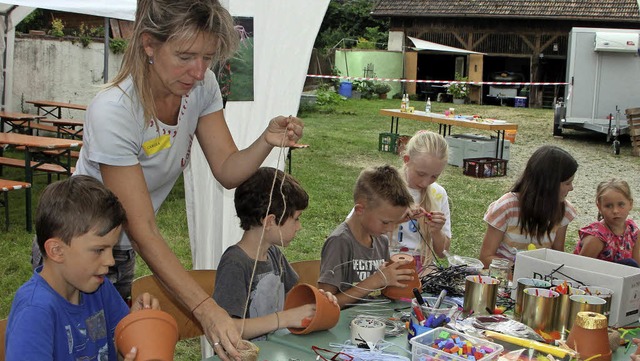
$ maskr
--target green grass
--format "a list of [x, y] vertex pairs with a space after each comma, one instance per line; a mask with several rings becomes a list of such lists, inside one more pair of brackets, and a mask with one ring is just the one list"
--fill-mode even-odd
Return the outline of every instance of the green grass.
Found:
[[[379, 108], [399, 108], [400, 100], [377, 100], [346, 100], [335, 106], [321, 108], [313, 112], [304, 112], [299, 115], [305, 123], [303, 142], [311, 147], [293, 151], [292, 172], [310, 195], [310, 206], [302, 215], [302, 230], [285, 252], [290, 261], [319, 258], [324, 239], [345, 217], [352, 207], [352, 187], [359, 172], [365, 167], [387, 163], [400, 166], [400, 159], [397, 155], [378, 151], [378, 134], [389, 131], [389, 118], [378, 115]], [[530, 109], [490, 106], [456, 105], [456, 114], [474, 114], [512, 121], [519, 125], [517, 140], [512, 146], [507, 177], [481, 179], [464, 176], [460, 168], [448, 165], [439, 181], [449, 193], [452, 218], [452, 253], [477, 258], [485, 229], [482, 217], [489, 203], [498, 198], [511, 186], [533, 150], [542, 144], [570, 145], [576, 149], [573, 154], [578, 158], [582, 169], [589, 169], [584, 163], [589, 160], [600, 166], [606, 165], [610, 145], [600, 136], [584, 136], [571, 133], [563, 140], [551, 137], [553, 112], [547, 109]], [[15, 290], [31, 276], [30, 257], [31, 235], [24, 230], [24, 191], [10, 193], [11, 223], [9, 232], [0, 231], [0, 250], [3, 260], [0, 264], [0, 318], [7, 318]], [[192, 267], [187, 225], [183, 185], [181, 178], [159, 212], [157, 220], [163, 235], [186, 268]], [[176, 360], [200, 359], [198, 339], [179, 342]], [[438, 125], [408, 120], [400, 120], [400, 134], [412, 134], [421, 128], [438, 132]], [[38, 176], [33, 188], [34, 207], [40, 193], [46, 184], [46, 176]], [[628, 158], [629, 164], [637, 168], [640, 158], [630, 156], [630, 147], [625, 143], [621, 157]], [[5, 169], [2, 177], [10, 179], [22, 179], [24, 172], [18, 169]], [[137, 276], [149, 274], [149, 270], [140, 258], [136, 272]], [[440, 112], [454, 105], [433, 102], [433, 112]], [[490, 133], [454, 127], [453, 133]], [[573, 221], [568, 232], [573, 235], [582, 224]], [[411, 105], [421, 109], [425, 103], [414, 101]], [[573, 249], [573, 240], [568, 239], [567, 249]], [[594, 190], [588, 189], [587, 193], [591, 198]]]

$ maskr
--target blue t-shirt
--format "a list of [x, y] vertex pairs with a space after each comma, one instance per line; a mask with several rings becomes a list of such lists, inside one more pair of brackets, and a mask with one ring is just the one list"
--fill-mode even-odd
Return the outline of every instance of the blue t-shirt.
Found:
[[113, 341], [115, 328], [118, 322], [129, 313], [129, 308], [108, 279], [92, 294], [81, 293], [80, 305], [71, 304], [53, 289], [38, 273], [43, 269], [39, 266], [30, 280], [20, 287], [14, 298], [8, 320], [5, 343], [7, 361], [24, 360], [66, 360], [70, 361], [85, 360], [96, 360], [101, 361], [118, 360], [117, 352]]

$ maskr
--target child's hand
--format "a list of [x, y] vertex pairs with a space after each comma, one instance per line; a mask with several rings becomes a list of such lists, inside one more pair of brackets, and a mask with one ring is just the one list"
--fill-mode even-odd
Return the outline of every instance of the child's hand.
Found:
[[630, 356], [632, 361], [640, 361], [640, 339], [638, 338], [634, 338], [633, 337], [632, 342], [638, 347], [634, 353]]
[[415, 208], [408, 208], [404, 215], [401, 222], [403, 223], [408, 221], [412, 219], [418, 219], [423, 217], [427, 217], [429, 220], [431, 216], [431, 213], [427, 211], [422, 207], [419, 207]]
[[445, 217], [444, 213], [438, 211], [434, 211], [430, 213], [430, 215], [427, 219], [426, 223], [430, 227], [432, 231], [440, 231], [444, 225], [446, 221], [446, 217]]
[[333, 304], [339, 307], [339, 304], [337, 299], [335, 295], [330, 292], [326, 291], [322, 290], [324, 289], [319, 289]]
[[405, 287], [407, 285], [399, 281], [409, 281], [413, 280], [412, 274], [414, 270], [408, 269], [400, 269], [400, 267], [404, 266], [410, 263], [410, 261], [398, 261], [390, 264], [386, 263], [378, 269], [378, 272], [382, 273], [382, 283], [378, 288], [383, 288], [388, 286]]
[[125, 361], [134, 361], [136, 357], [137, 353], [137, 349], [136, 347], [132, 347], [132, 349], [125, 355], [124, 360]]
[[316, 304], [307, 304], [284, 311], [279, 312], [280, 324], [280, 328], [290, 327], [299, 328], [304, 328], [308, 326], [315, 315], [316, 311]]
[[141, 295], [137, 297], [135, 301], [132, 304], [131, 308], [131, 312], [132, 312], [144, 309], [160, 309], [160, 307], [158, 299], [146, 292]]

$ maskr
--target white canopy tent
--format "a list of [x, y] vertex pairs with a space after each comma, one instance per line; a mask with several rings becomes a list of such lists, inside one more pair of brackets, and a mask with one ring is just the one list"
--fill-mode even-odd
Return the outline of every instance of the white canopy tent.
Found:
[[467, 54], [482, 54], [482, 53], [471, 51], [464, 49], [448, 46], [428, 41], [419, 39], [412, 37], [407, 37], [412, 41], [414, 45], [414, 50], [426, 50], [431, 51], [448, 53]]

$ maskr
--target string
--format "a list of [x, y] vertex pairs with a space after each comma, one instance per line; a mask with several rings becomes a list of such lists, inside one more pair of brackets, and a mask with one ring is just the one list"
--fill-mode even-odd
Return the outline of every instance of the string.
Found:
[[[247, 296], [244, 307], [240, 333], [240, 339], [235, 347], [238, 348], [242, 340], [242, 336], [244, 332], [249, 301], [250, 297], [249, 296], [251, 292], [251, 287], [253, 283], [257, 267], [260, 252], [264, 238], [267, 223], [263, 222], [260, 238], [256, 253], [249, 284], [248, 282]], [[284, 153], [284, 146], [287, 135], [287, 131], [285, 127], [280, 145], [281, 145], [277, 159], [276, 168], [276, 173], [275, 171], [269, 194], [269, 199], [264, 218], [265, 220], [270, 213], [272, 202], [272, 196], [278, 176], [277, 168], [279, 169], [281, 159]], [[282, 258], [278, 261], [280, 268], [280, 277], [282, 277], [283, 271]], [[282, 183], [280, 187], [280, 192], [284, 200], [285, 198], [283, 193], [282, 195], [282, 185], [284, 182], [285, 177], [283, 175]], [[280, 241], [282, 245], [284, 245], [281, 232], [280, 230]], [[291, 116], [289, 116], [288, 120], [291, 120]], [[285, 203], [285, 212], [286, 210], [286, 201]], [[280, 218], [281, 220], [284, 215], [284, 214]]]

